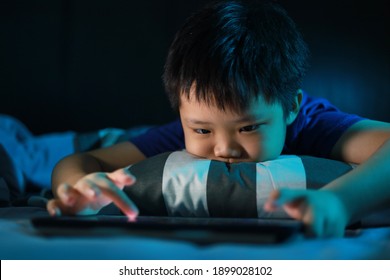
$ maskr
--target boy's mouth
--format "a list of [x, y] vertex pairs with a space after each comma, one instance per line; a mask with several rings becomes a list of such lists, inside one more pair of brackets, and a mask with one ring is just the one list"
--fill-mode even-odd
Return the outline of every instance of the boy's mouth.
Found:
[[229, 158], [227, 159], [211, 159], [213, 160], [220, 161], [226, 163], [228, 165], [237, 163], [246, 162], [254, 162], [254, 160], [238, 158], [237, 159], [235, 158]]

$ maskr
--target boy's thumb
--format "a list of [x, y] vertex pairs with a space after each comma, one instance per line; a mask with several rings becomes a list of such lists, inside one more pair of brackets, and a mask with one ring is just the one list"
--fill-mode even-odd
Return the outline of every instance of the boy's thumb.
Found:
[[286, 204], [291, 204], [299, 202], [302, 199], [307, 195], [307, 191], [305, 190], [301, 190], [282, 188], [284, 189], [273, 190], [270, 194], [264, 206], [265, 210], [269, 211], [273, 211]]

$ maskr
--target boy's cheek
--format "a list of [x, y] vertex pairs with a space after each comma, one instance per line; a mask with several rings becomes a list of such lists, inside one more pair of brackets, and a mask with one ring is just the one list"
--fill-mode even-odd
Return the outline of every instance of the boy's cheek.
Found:
[[281, 153], [284, 143], [284, 139], [274, 138], [268, 138], [263, 136], [252, 139], [244, 144], [244, 147], [248, 155], [249, 161], [256, 162], [260, 162], [264, 161], [273, 160], [279, 157]]
[[281, 154], [283, 147], [283, 143], [278, 142], [280, 141], [274, 141], [276, 142], [271, 142], [267, 145], [262, 148], [262, 152], [258, 155], [258, 160], [256, 161], [266, 161], [273, 160], [279, 157]]
[[196, 141], [185, 140], [185, 147], [187, 152], [195, 156], [197, 156], [203, 158], [207, 158], [210, 156], [211, 148], [203, 144]]

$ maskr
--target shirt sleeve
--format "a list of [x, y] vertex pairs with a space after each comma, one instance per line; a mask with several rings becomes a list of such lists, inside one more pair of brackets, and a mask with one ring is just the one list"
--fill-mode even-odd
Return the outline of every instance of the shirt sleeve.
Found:
[[348, 128], [357, 122], [365, 119], [353, 114], [349, 114], [341, 111], [327, 100], [322, 98], [316, 98], [308, 96], [304, 93], [300, 111], [296, 119], [287, 129], [286, 139], [283, 153], [289, 154], [308, 155], [326, 158], [329, 158], [332, 150], [335, 144]]
[[146, 157], [150, 157], [165, 152], [181, 150], [185, 148], [184, 134], [181, 123], [180, 118], [172, 122], [161, 126], [157, 126], [138, 136], [130, 139], [130, 140]]

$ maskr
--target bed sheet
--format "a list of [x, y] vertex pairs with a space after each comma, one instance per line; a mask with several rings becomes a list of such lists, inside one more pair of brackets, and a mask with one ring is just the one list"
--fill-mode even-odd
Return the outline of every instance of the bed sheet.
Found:
[[0, 259], [70, 259], [74, 260], [87, 259], [95, 260], [108, 259], [148, 260], [153, 259], [184, 260], [237, 259], [260, 259], [275, 260], [282, 259], [317, 260], [330, 259], [334, 260], [347, 259], [390, 259], [390, 227], [366, 228], [342, 238], [322, 239], [309, 239], [300, 234], [283, 243], [273, 244], [258, 244], [220, 243], [200, 246], [191, 242], [161, 238], [121, 234], [109, 236], [59, 236], [49, 237], [40, 235], [31, 225], [30, 217], [47, 216], [46, 211], [41, 208], [27, 207], [15, 209], [0, 208]]

